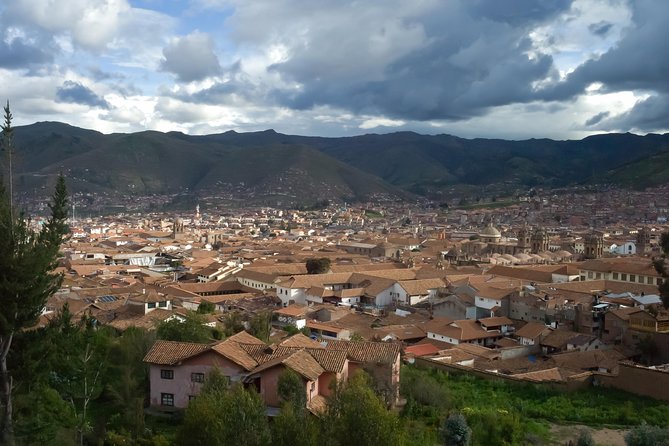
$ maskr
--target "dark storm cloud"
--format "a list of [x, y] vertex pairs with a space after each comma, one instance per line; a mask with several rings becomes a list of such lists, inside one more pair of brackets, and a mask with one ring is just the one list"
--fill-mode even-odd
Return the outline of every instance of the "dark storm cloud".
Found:
[[606, 130], [636, 130], [646, 132], [651, 132], [660, 129], [669, 129], [669, 94], [661, 94], [651, 96], [644, 100], [637, 102], [632, 109], [625, 113], [602, 122], [601, 127]]
[[654, 93], [651, 97], [637, 104], [628, 112], [621, 116], [602, 121], [600, 127], [622, 130], [636, 129], [646, 131], [669, 128], [669, 106], [668, 102], [669, 86], [669, 41], [666, 37], [666, 24], [669, 17], [669, 2], [658, 2], [650, 0], [640, 0], [631, 3], [633, 13], [632, 24], [619, 43], [597, 59], [591, 59], [581, 65], [569, 75], [565, 81], [545, 91], [544, 99], [559, 100], [570, 98], [581, 93], [590, 85], [597, 82], [602, 84], [601, 92], [632, 91], [645, 91]]
[[[359, 29], [345, 28], [346, 34], [336, 27], [324, 37], [306, 34], [307, 42], [295, 49], [289, 59], [269, 67], [286, 79], [297, 84], [299, 88], [274, 91], [272, 96], [283, 105], [297, 109], [307, 109], [321, 105], [340, 107], [358, 113], [374, 113], [402, 119], [419, 120], [449, 119], [458, 120], [485, 114], [491, 107], [536, 100], [534, 83], [555, 75], [552, 57], [536, 51], [528, 37], [530, 30], [547, 19], [567, 10], [571, 1], [524, 1], [503, 2], [479, 0], [475, 2], [465, 1], [440, 4], [440, 10], [403, 20], [393, 28], [384, 23], [370, 23], [368, 27]], [[421, 36], [412, 49], [383, 60], [377, 57], [378, 51], [369, 43], [388, 39], [389, 34], [400, 42]], [[354, 67], [345, 70], [340, 67], [348, 64]], [[330, 55], [325, 61], [323, 55]]]
[[632, 25], [626, 32], [620, 42], [598, 58], [588, 60], [571, 73], [565, 81], [545, 91], [547, 99], [566, 99], [581, 93], [592, 83], [601, 82], [605, 91], [647, 90], [669, 92], [669, 41], [666, 37], [666, 24], [669, 17], [669, 2], [658, 2], [650, 0], [640, 0], [631, 3], [633, 10]]
[[65, 81], [62, 86], [56, 91], [56, 102], [72, 103], [107, 109], [109, 108], [109, 104], [101, 97], [97, 95], [89, 88], [77, 82], [71, 81]]
[[503, 1], [495, 0], [468, 0], [465, 4], [467, 9], [471, 12], [472, 16], [488, 19], [497, 22], [506, 22], [515, 25], [523, 25], [530, 21], [542, 21], [550, 18], [568, 9], [572, 3], [571, 0], [507, 0]]
[[588, 119], [584, 124], [586, 126], [593, 126], [599, 123], [605, 118], [606, 118], [611, 114], [607, 111], [605, 111], [597, 114]]
[[27, 44], [20, 39], [14, 38], [8, 43], [0, 38], [0, 68], [15, 69], [28, 68], [34, 65], [52, 62], [53, 56], [41, 49]]
[[604, 21], [599, 22], [591, 24], [588, 28], [590, 32], [596, 35], [603, 37], [607, 35], [612, 28], [614, 24]]

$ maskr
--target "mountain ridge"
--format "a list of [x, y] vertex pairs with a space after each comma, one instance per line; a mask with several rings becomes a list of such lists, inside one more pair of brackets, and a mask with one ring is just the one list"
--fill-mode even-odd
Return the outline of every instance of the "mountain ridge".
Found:
[[[270, 194], [284, 195], [295, 202], [311, 202], [327, 199], [361, 200], [376, 196], [409, 198], [416, 194], [434, 198], [454, 187], [483, 187], [505, 185], [509, 188], [556, 187], [593, 182], [619, 184], [629, 187], [645, 187], [668, 182], [662, 170], [669, 167], [669, 156], [660, 156], [669, 152], [669, 134], [636, 135], [631, 133], [614, 133], [589, 136], [580, 140], [553, 140], [548, 138], [519, 140], [478, 138], [468, 139], [446, 134], [424, 135], [409, 131], [342, 137], [327, 137], [287, 135], [271, 130], [243, 133], [232, 131], [207, 135], [190, 135], [175, 131], [165, 132], [151, 131], [106, 134], [55, 121], [44, 121], [26, 126], [15, 127], [18, 160], [17, 173], [27, 187], [38, 187], [42, 178], [48, 178], [62, 171], [74, 180], [75, 189], [133, 194], [178, 193], [186, 191], [197, 193], [245, 189], [254, 197]], [[624, 175], [624, 166], [642, 168], [645, 176], [637, 181], [633, 175]], [[649, 169], [643, 161], [651, 158], [662, 165]]]

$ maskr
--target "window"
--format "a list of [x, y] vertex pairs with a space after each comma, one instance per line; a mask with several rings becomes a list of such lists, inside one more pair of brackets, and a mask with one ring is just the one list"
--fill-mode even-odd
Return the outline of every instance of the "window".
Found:
[[621, 279], [622, 281], [626, 281], [627, 279], [627, 274], [623, 273], [621, 273]]
[[642, 284], [644, 283], [644, 279], [643, 276], [639, 276], [638, 279], [638, 283], [642, 283]]
[[636, 280], [636, 275], [630, 274], [629, 277], [629, 281], [631, 282], [635, 282]]
[[593, 272], [589, 271], [587, 274], [588, 278], [591, 279], [593, 278]]
[[651, 277], [647, 277], [647, 284], [652, 285], [653, 283], [653, 278]]
[[202, 383], [204, 382], [205, 374], [203, 373], [191, 373], [191, 381], [193, 382]]
[[619, 280], [619, 273], [615, 272], [613, 274], [613, 280]]
[[162, 379], [173, 379], [174, 377], [174, 372], [173, 370], [165, 369], [161, 369], [161, 373], [160, 374]]
[[656, 285], [658, 285], [658, 286], [662, 284], [662, 279], [660, 278], [656, 278]]
[[596, 279], [601, 279], [601, 273], [597, 272], [596, 275]]
[[167, 301], [162, 301], [158, 303], [158, 307], [167, 307]]
[[149, 303], [148, 302], [147, 307], [151, 309], [156, 308], [156, 303]]
[[174, 394], [168, 393], [161, 393], [161, 405], [166, 406], [174, 406]]

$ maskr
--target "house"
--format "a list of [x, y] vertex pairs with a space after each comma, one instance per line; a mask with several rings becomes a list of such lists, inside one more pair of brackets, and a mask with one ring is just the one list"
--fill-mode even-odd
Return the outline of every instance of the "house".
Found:
[[663, 280], [661, 276], [655, 269], [651, 260], [646, 258], [613, 258], [588, 260], [583, 263], [580, 268], [580, 281], [603, 279], [613, 281], [650, 285], [660, 285]]
[[269, 345], [245, 332], [241, 332], [215, 344], [200, 344], [166, 341], [156, 341], [143, 360], [149, 364], [150, 390], [150, 405], [155, 409], [168, 412], [187, 407], [189, 401], [197, 396], [207, 375], [215, 367], [232, 382], [240, 382], [257, 390], [265, 403], [268, 415], [277, 415], [281, 403], [278, 394], [278, 380], [282, 373], [289, 368], [303, 379], [308, 410], [319, 414], [325, 406], [325, 398], [331, 394], [332, 383], [345, 381], [357, 370], [364, 369], [372, 375], [388, 399], [389, 404], [395, 404], [399, 398], [400, 346], [395, 343], [332, 341], [319, 343], [301, 334], [297, 334], [275, 345]]
[[499, 340], [504, 336], [502, 332], [498, 330], [485, 330], [477, 320], [458, 320], [454, 321], [447, 318], [435, 318], [425, 324], [424, 329], [427, 334], [427, 339], [445, 342], [453, 345], [457, 345], [465, 343], [472, 343], [487, 346], [493, 345], [495, 341]]
[[529, 322], [514, 332], [515, 337], [518, 339], [520, 344], [525, 346], [538, 345], [545, 336], [551, 331], [549, 327], [542, 323]]
[[303, 329], [306, 325], [307, 319], [307, 315], [310, 311], [308, 307], [295, 304], [286, 307], [273, 310], [273, 312], [279, 325], [283, 327], [292, 325], [298, 329]]
[[629, 327], [630, 314], [639, 311], [639, 308], [631, 307], [623, 307], [618, 309], [607, 311], [604, 316], [604, 329], [602, 335], [602, 340], [616, 344], [621, 344]]
[[633, 330], [655, 333], [669, 333], [669, 313], [662, 313], [654, 314], [644, 309], [639, 309], [636, 311], [629, 313], [629, 328]]

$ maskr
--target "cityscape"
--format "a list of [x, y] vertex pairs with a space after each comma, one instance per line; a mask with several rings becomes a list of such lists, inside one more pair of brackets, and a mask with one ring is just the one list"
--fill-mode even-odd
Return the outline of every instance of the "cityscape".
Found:
[[16, 0], [0, 7], [0, 96], [3, 102], [0, 150], [0, 445], [15, 446], [317, 446], [669, 445], [669, 98], [666, 81], [669, 4], [658, 0], [463, 0], [407, 2], [328, 2], [207, 0], [79, 0], [66, 5], [44, 0]]

